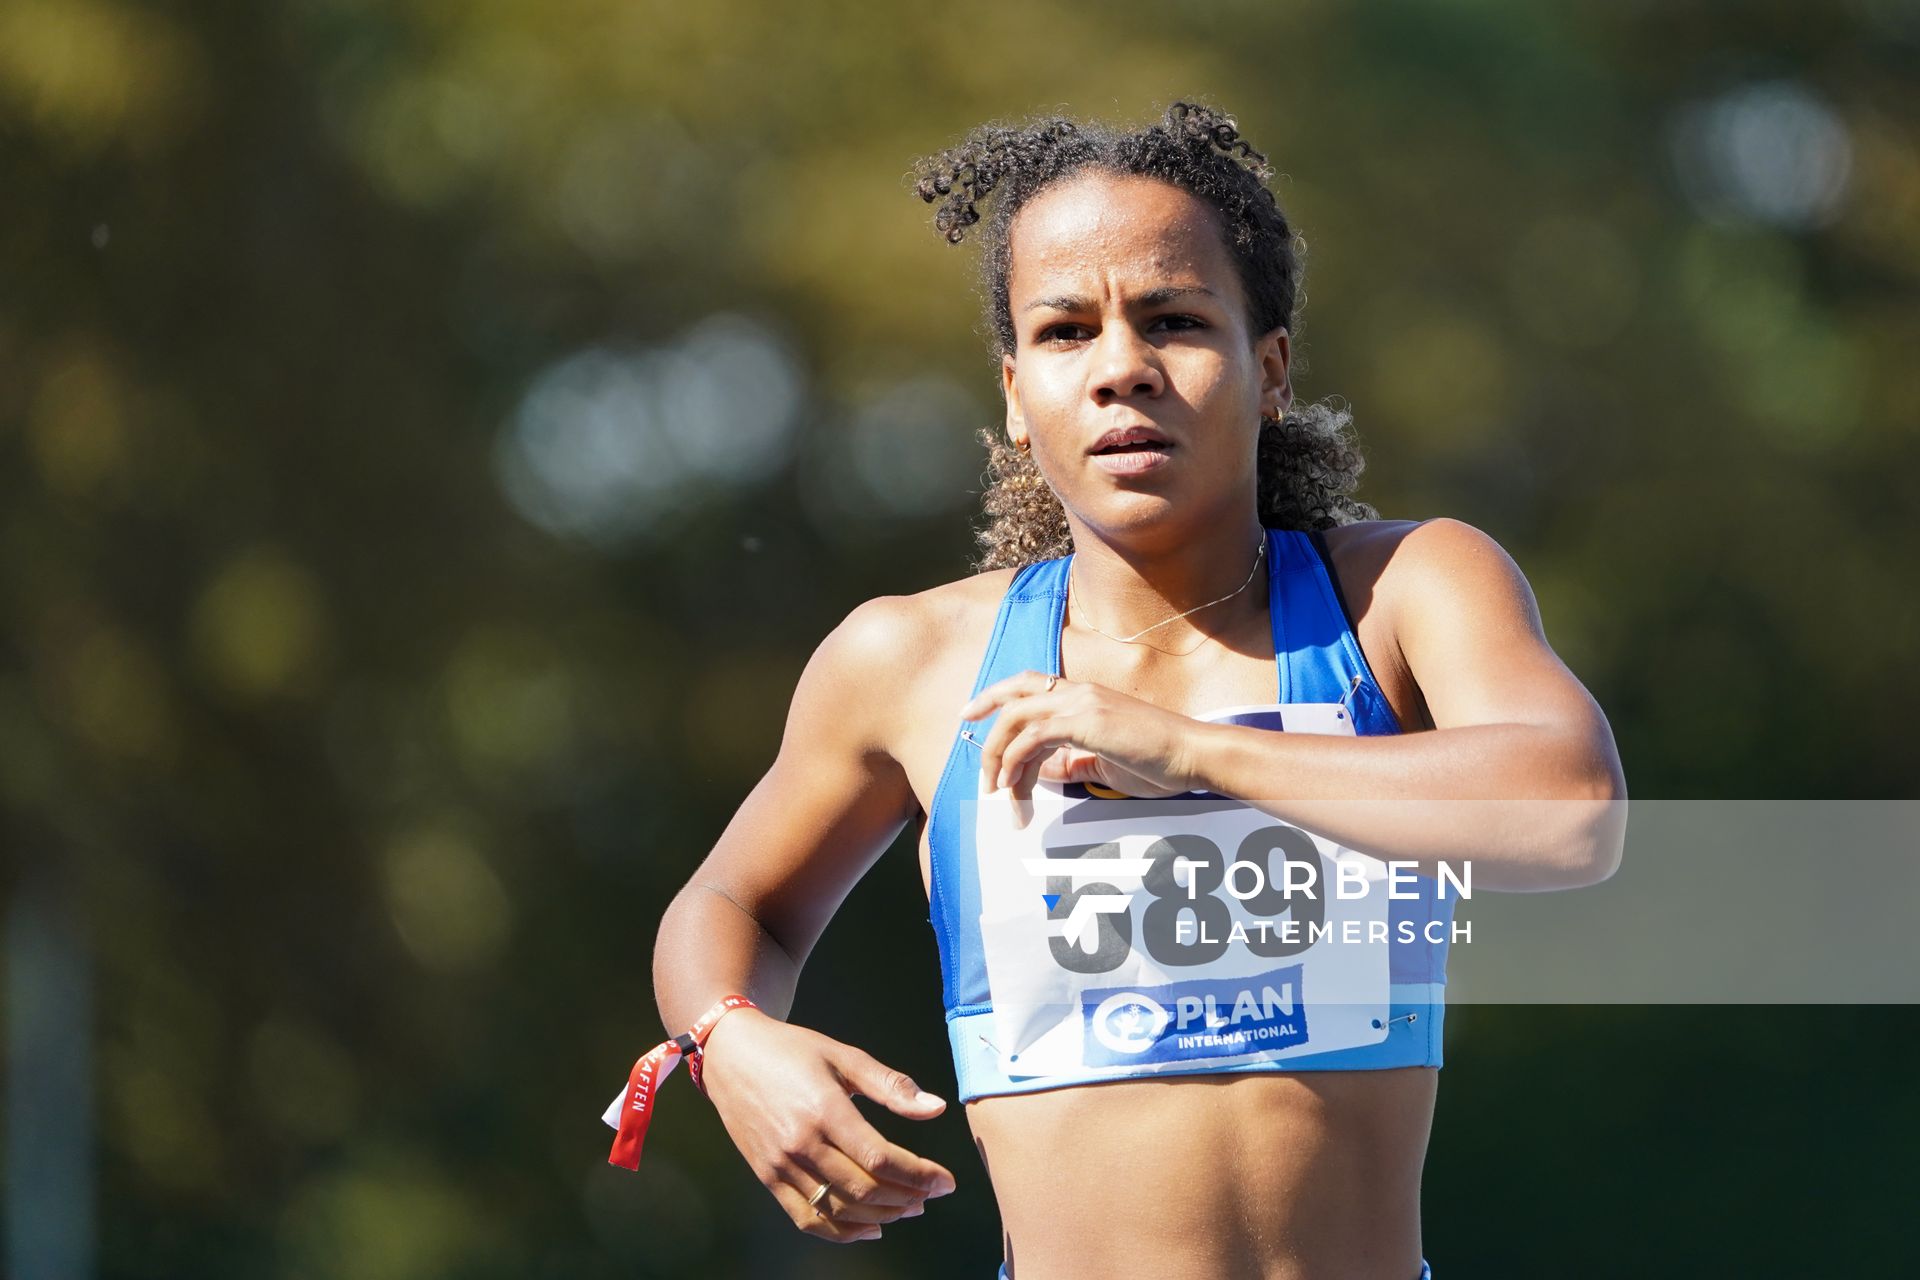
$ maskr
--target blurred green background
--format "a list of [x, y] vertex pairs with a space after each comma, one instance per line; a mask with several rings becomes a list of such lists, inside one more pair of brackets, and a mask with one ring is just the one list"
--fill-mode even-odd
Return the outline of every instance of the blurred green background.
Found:
[[[638, 1176], [609, 1168], [599, 1111], [661, 1028], [650, 998], [650, 944], [660, 911], [773, 756], [793, 682], [812, 647], [855, 603], [964, 575], [996, 382], [977, 332], [971, 254], [938, 241], [906, 171], [980, 121], [1048, 111], [1141, 122], [1181, 95], [1234, 111], [1310, 245], [1297, 386], [1348, 401], [1372, 461], [1362, 494], [1389, 517], [1457, 516], [1492, 533], [1530, 575], [1553, 643], [1610, 714], [1634, 797], [1911, 797], [1920, 331], [1920, 3], [1793, 3], [980, 4], [967, 9], [771, 3], [3, 0], [0, 33], [0, 785], [5, 817], [7, 1260], [14, 1276], [986, 1277], [1000, 1256], [994, 1208], [960, 1113], [887, 1131], [954, 1168], [962, 1189], [877, 1243], [839, 1249], [795, 1233], [686, 1082], [672, 1084]], [[1426, 1178], [1426, 1248], [1441, 1277], [1868, 1274], [1910, 1265], [1920, 1020], [1911, 1009], [1456, 1008]], [[951, 1099], [935, 947], [905, 838], [852, 897], [804, 975], [794, 1019], [864, 1047]]]

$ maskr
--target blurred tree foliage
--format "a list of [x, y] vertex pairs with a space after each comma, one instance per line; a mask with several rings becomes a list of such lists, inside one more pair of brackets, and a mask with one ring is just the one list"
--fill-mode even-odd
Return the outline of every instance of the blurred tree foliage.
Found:
[[[792, 683], [811, 647], [854, 603], [964, 574], [979, 461], [969, 437], [998, 404], [975, 324], [970, 257], [937, 241], [905, 171], [979, 121], [1049, 110], [1141, 120], [1178, 95], [1225, 105], [1286, 176], [1277, 189], [1310, 243], [1301, 389], [1350, 401], [1374, 463], [1364, 493], [1389, 516], [1457, 515], [1493, 533], [1531, 576], [1553, 642], [1611, 715], [1636, 797], [1911, 795], [1920, 255], [1920, 9], [1909, 0], [1818, 3], [1013, 5], [875, 13], [868, 5], [294, 1], [280, 5], [8, 0], [0, 12], [0, 776], [10, 888], [45, 873], [81, 908], [95, 965], [101, 1269], [112, 1275], [467, 1276], [986, 1276], [998, 1252], [991, 1200], [958, 1113], [899, 1137], [956, 1168], [963, 1191], [880, 1245], [840, 1251], [796, 1236], [688, 1089], [668, 1103], [638, 1178], [607, 1169], [597, 1111], [658, 1028], [646, 975], [657, 915], [773, 754]], [[1894, 1152], [1920, 1138], [1909, 1011], [1459, 1009], [1428, 1176], [1429, 1253], [1444, 1275], [1822, 1273], [1837, 1239], [1866, 1272], [1913, 1182]], [[869, 1048], [949, 1096], [934, 949], [911, 856], [897, 856], [862, 884], [808, 971], [795, 1017]]]

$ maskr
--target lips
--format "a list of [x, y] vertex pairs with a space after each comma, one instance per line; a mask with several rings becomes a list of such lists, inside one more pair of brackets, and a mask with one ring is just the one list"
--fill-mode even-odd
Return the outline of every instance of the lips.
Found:
[[1144, 446], [1160, 449], [1169, 449], [1173, 447], [1172, 442], [1163, 433], [1152, 427], [1139, 425], [1110, 430], [1100, 437], [1089, 452], [1097, 454], [1140, 448]]
[[1132, 484], [1170, 467], [1175, 447], [1165, 434], [1150, 426], [1135, 425], [1108, 431], [1097, 440], [1090, 451], [1093, 466], [1123, 484]]

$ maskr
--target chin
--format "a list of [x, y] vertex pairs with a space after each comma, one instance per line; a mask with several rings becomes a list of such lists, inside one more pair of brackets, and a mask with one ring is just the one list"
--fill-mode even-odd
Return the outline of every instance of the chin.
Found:
[[1170, 530], [1182, 523], [1183, 505], [1165, 494], [1123, 491], [1101, 495], [1098, 500], [1072, 508], [1080, 523], [1101, 534], [1117, 539]]

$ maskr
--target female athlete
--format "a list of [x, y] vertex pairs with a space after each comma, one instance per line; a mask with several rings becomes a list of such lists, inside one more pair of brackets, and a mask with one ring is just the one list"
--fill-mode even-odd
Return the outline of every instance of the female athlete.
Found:
[[[955, 1188], [953, 1172], [888, 1141], [849, 1100], [862, 1094], [913, 1120], [941, 1115], [946, 1103], [858, 1048], [785, 1021], [804, 962], [847, 892], [911, 821], [934, 925], [959, 1094], [1000, 1210], [1007, 1280], [1168, 1276], [1279, 1280], [1407, 1280], [1423, 1274], [1420, 1179], [1435, 1103], [1449, 906], [1432, 892], [1439, 865], [1471, 858], [1474, 888], [1549, 889], [1597, 882], [1617, 866], [1624, 780], [1604, 715], [1547, 644], [1528, 582], [1493, 539], [1457, 519], [1385, 520], [1350, 496], [1362, 465], [1344, 413], [1294, 403], [1289, 335], [1300, 286], [1299, 244], [1267, 185], [1269, 165], [1215, 109], [1179, 102], [1136, 132], [1058, 119], [984, 128], [922, 166], [917, 187], [951, 243], [981, 222], [983, 288], [1005, 404], [1004, 427], [985, 433], [992, 472], [980, 572], [920, 593], [863, 602], [821, 643], [798, 682], [779, 755], [663, 918], [654, 961], [657, 998], [669, 1030], [682, 1031], [729, 993], [748, 998], [708, 1025], [695, 1066], [732, 1140], [799, 1230], [833, 1242], [865, 1240]], [[1261, 841], [1295, 823], [1352, 850], [1388, 850], [1418, 863], [1422, 891], [1392, 914], [1427, 929], [1377, 965], [1276, 942], [1221, 942], [1161, 900], [1203, 887], [1219, 921], [1250, 908], [1220, 895], [1220, 850], [1192, 832], [1252, 815]], [[1033, 819], [1042, 791], [1107, 825], [1159, 835], [1146, 856], [997, 898], [1018, 857], [994, 846]], [[1343, 969], [1378, 1001], [1364, 1020], [1317, 1000]], [[1068, 999], [1029, 1002], [1031, 1041], [1006, 1017], [1030, 979]], [[1282, 840], [1257, 856], [1331, 864]], [[988, 839], [996, 802], [1018, 815]], [[1114, 854], [1121, 839], [1065, 852]]]

